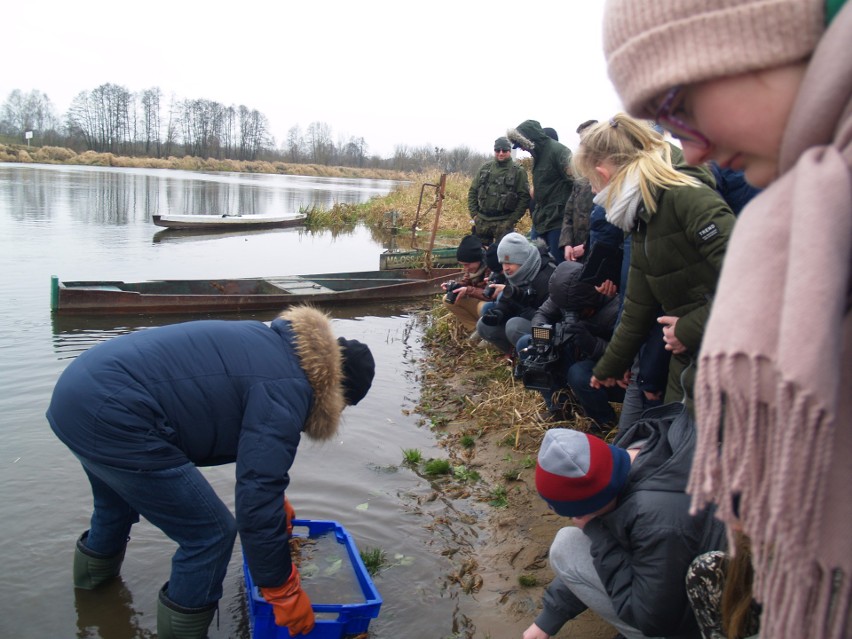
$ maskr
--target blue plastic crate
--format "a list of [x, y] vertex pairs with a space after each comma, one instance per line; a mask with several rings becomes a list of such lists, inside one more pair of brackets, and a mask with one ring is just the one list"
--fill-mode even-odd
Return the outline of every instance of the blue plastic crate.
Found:
[[[378, 617], [382, 600], [369, 575], [351, 536], [337, 521], [307, 520], [293, 520], [294, 536], [303, 536], [298, 529], [307, 527], [308, 537], [317, 537], [333, 532], [337, 543], [344, 545], [350, 562], [363, 595], [364, 602], [339, 604], [312, 603], [312, 608], [317, 617], [315, 628], [308, 634], [298, 636], [313, 639], [341, 639], [345, 636], [367, 632], [371, 619]], [[253, 583], [249, 569], [244, 559], [243, 564], [252, 634], [253, 639], [290, 639], [288, 628], [275, 625], [272, 606], [263, 599], [259, 589]], [[310, 585], [303, 582], [303, 587], [307, 585], [306, 591], [310, 597]], [[336, 618], [328, 617], [336, 614]]]

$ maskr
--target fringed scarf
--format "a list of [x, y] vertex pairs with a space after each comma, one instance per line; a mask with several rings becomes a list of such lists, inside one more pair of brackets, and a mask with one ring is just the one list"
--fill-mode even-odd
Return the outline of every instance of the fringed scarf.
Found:
[[756, 599], [763, 604], [760, 636], [774, 638], [839, 638], [852, 636], [850, 601], [852, 573], [852, 318], [850, 314], [850, 278], [852, 255], [852, 54], [852, 4], [848, 4], [825, 35], [811, 61], [785, 133], [780, 160], [781, 177], [743, 211], [729, 245], [709, 323], [704, 336], [696, 385], [698, 439], [689, 487], [694, 510], [711, 501], [719, 504], [718, 515], [729, 527], [740, 525], [752, 541]]

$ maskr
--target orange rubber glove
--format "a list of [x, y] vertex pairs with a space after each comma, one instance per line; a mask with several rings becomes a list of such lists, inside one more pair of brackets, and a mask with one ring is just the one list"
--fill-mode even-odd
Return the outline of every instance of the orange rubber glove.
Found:
[[265, 600], [272, 605], [276, 625], [287, 627], [291, 637], [301, 634], [306, 634], [314, 628], [315, 622], [315, 617], [309, 597], [302, 589], [298, 570], [294, 564], [289, 578], [282, 586], [275, 588], [260, 588], [261, 593]]
[[284, 501], [284, 507], [286, 519], [286, 531], [288, 536], [292, 536], [293, 526], [292, 522], [296, 517], [294, 509], [290, 503], [285, 494]]

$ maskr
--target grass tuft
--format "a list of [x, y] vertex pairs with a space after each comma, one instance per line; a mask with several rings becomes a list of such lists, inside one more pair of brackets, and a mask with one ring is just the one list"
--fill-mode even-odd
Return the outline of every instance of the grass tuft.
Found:
[[441, 475], [447, 475], [451, 473], [452, 469], [449, 460], [445, 459], [429, 459], [424, 466], [424, 474], [434, 476]]
[[359, 552], [359, 554], [370, 576], [375, 576], [381, 569], [387, 565], [386, 554], [382, 549], [369, 547]]
[[419, 465], [422, 460], [422, 452], [418, 449], [403, 449], [403, 463], [410, 466], [415, 466]]

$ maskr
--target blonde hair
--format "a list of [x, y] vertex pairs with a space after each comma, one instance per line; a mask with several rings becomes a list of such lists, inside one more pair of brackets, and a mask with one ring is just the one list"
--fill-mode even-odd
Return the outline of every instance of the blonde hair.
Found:
[[573, 156], [574, 174], [585, 177], [598, 191], [602, 185], [595, 168], [608, 161], [614, 169], [604, 207], [609, 208], [615, 198], [619, 195], [628, 176], [636, 174], [644, 204], [649, 213], [656, 212], [656, 197], [659, 190], [680, 186], [700, 186], [700, 181], [676, 170], [672, 165], [670, 144], [645, 121], [635, 119], [622, 112], [607, 121], [601, 122], [584, 130], [579, 148]]

